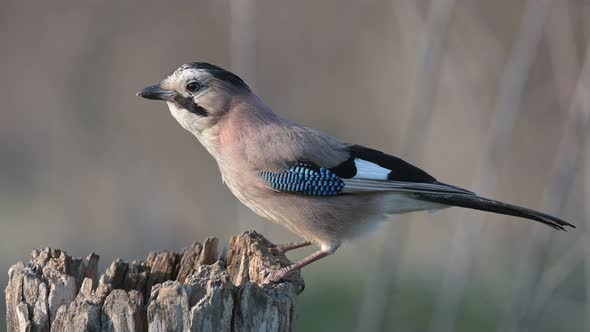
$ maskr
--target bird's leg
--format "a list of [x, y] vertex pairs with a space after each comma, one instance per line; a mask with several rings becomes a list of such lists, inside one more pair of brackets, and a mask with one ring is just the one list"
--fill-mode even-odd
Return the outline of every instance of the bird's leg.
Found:
[[287, 275], [293, 272], [322, 258], [332, 254], [335, 250], [327, 251], [323, 250], [319, 250], [297, 262], [291, 265], [272, 271], [266, 279], [268, 281], [278, 282], [281, 279]]
[[277, 245], [271, 249], [275, 254], [283, 254], [289, 251], [311, 245], [311, 241], [302, 241], [298, 242], [294, 242], [278, 245]]

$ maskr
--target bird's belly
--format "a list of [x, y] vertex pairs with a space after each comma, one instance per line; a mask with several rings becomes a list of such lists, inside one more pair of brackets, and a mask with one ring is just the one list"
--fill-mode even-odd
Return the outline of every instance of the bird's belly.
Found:
[[244, 204], [260, 216], [271, 221], [284, 226], [298, 235], [323, 247], [331, 247], [338, 246], [343, 240], [356, 237], [374, 229], [391, 215], [415, 211], [436, 209], [444, 207], [440, 205], [416, 200], [404, 194], [386, 194], [382, 193], [357, 195], [343, 195], [324, 197], [310, 196], [279, 192], [264, 187], [252, 186], [246, 188], [238, 187], [233, 183], [227, 183], [234, 195]]

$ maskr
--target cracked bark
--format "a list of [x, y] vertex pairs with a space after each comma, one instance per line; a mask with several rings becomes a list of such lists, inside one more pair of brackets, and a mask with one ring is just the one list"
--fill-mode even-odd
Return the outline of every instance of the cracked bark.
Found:
[[109, 266], [104, 274], [97, 276], [98, 255], [93, 253], [84, 259], [71, 257], [64, 251], [53, 249], [33, 250], [29, 263], [19, 262], [9, 269], [9, 281], [5, 291], [7, 311], [6, 319], [8, 331], [250, 331], [295, 331], [297, 296], [305, 286], [298, 271], [280, 283], [262, 284], [266, 274], [265, 268], [279, 268], [291, 264], [285, 256], [272, 251], [273, 244], [253, 230], [232, 237], [225, 255], [218, 255], [218, 239], [209, 238], [202, 244], [196, 243], [180, 252], [158, 251], [150, 253], [145, 261], [137, 260], [130, 263], [117, 259]]

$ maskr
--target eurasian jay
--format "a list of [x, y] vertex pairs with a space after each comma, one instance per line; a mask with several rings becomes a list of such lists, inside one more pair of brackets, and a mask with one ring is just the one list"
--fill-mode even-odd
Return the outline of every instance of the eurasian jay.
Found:
[[212, 64], [197, 62], [183, 65], [161, 82], [143, 89], [136, 95], [149, 99], [166, 101], [172, 115], [182, 127], [192, 133], [217, 161], [223, 181], [238, 199], [260, 216], [284, 226], [306, 241], [279, 246], [279, 250], [286, 251], [313, 243], [319, 246], [319, 250], [295, 264], [269, 272], [268, 281], [278, 281], [287, 274], [335, 252], [344, 240], [350, 239], [383, 222], [389, 215], [426, 210], [438, 210], [453, 206], [492, 212], [534, 220], [560, 230], [573, 225], [558, 218], [536, 211], [482, 197], [470, 191], [437, 181], [433, 176], [401, 159], [364, 146], [346, 143], [320, 131], [294, 123], [275, 113], [236, 75]]

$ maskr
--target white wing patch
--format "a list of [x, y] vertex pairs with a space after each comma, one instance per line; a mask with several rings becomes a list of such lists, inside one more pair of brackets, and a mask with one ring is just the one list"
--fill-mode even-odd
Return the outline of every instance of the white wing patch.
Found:
[[389, 174], [391, 170], [382, 167], [374, 163], [361, 159], [356, 158], [354, 161], [357, 172], [353, 178], [371, 179], [382, 180], [387, 180]]

